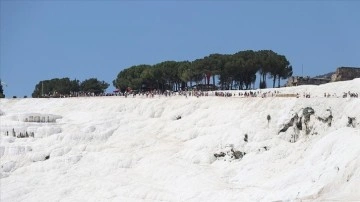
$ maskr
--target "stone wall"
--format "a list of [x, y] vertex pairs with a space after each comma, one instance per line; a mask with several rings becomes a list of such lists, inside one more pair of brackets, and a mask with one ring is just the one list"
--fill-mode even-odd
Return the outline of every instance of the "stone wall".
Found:
[[331, 77], [331, 79], [329, 78], [324, 78], [314, 77], [316, 78], [304, 77], [294, 76], [289, 78], [286, 84], [286, 86], [291, 87], [289, 86], [309, 85], [318, 85], [328, 83], [330, 82], [341, 81], [351, 80], [355, 78], [360, 78], [360, 68], [356, 67], [338, 67], [336, 71]]
[[286, 86], [291, 86], [308, 85], [317, 85], [324, 84], [330, 82], [330, 79], [324, 78], [315, 78], [305, 77], [293, 76], [295, 77], [290, 77], [287, 82]]
[[332, 75], [331, 81], [333, 82], [338, 81], [342, 81], [351, 80], [355, 78], [360, 78], [360, 68], [352, 67], [339, 67], [341, 68], [337, 68], [336, 73]]

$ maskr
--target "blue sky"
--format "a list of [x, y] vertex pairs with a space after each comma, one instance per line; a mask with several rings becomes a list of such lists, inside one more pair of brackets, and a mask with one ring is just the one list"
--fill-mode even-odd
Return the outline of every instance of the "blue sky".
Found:
[[270, 49], [287, 57], [294, 69], [294, 75], [302, 75], [302, 65], [304, 74], [313, 76], [330, 72], [341, 66], [360, 66], [360, 5], [359, 1], [230, 1], [95, 1], [69, 1], [65, 0], [51, 1], [13, 1], [1, 0], [0, 11], [0, 79], [8, 85], [3, 88], [7, 97], [31, 95], [37, 83], [42, 80], [67, 77], [82, 80], [95, 77], [111, 84], [107, 92], [113, 91], [112, 82], [122, 69], [139, 64], [154, 64], [167, 60], [194, 60], [213, 53], [231, 54], [243, 50], [250, 50]]

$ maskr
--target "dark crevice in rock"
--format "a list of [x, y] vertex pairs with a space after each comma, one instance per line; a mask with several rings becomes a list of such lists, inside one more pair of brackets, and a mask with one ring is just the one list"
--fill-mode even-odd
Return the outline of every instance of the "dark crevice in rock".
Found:
[[314, 109], [310, 107], [307, 107], [303, 109], [304, 122], [306, 123], [310, 121], [310, 116], [314, 114], [315, 114], [315, 113]]
[[293, 126], [296, 121], [296, 124], [299, 118], [297, 113], [296, 115], [295, 113], [294, 117], [292, 117], [290, 121], [286, 124], [284, 126], [279, 132], [278, 134], [282, 132], [286, 132], [288, 129], [289, 128]]
[[310, 107], [307, 107], [303, 109], [303, 114], [305, 127], [306, 135], [310, 134], [311, 130], [311, 129], [308, 125], [308, 124], [310, 120], [310, 116], [315, 114], [315, 113], [314, 109]]
[[[331, 109], [327, 109], [327, 110], [330, 114], [326, 117], [321, 117], [315, 116], [315, 111], [314, 109], [310, 107], [305, 107], [307, 108], [302, 109], [302, 114], [299, 116], [300, 115], [296, 114], [282, 127], [278, 133], [279, 134], [283, 132], [285, 132], [291, 127], [295, 130], [291, 133], [291, 137], [290, 142], [296, 142], [299, 137], [300, 133], [300, 131], [305, 131], [306, 136], [307, 135], [316, 135], [319, 133], [313, 129], [315, 123], [316, 125], [317, 123], [310, 122], [312, 114], [316, 119], [315, 120], [319, 121], [325, 124], [329, 127], [331, 127], [333, 119], [333, 117]], [[356, 123], [354, 123], [355, 119], [349, 117], [348, 124], [349, 127], [355, 127]]]
[[10, 136], [18, 138], [30, 138], [30, 137], [34, 138], [34, 132], [26, 132], [28, 131], [16, 133], [15, 129], [13, 128], [11, 133], [10, 135], [9, 131], [6, 131], [5, 135], [8, 136]]
[[268, 151], [270, 148], [268, 146], [264, 146], [259, 149], [258, 150], [259, 152], [264, 151]]
[[230, 151], [229, 150], [225, 152], [222, 151], [218, 153], [216, 153], [213, 155], [217, 158], [221, 158], [227, 156], [228, 156], [232, 159], [242, 159], [243, 157], [243, 156], [247, 153], [235, 150], [232, 147]]
[[216, 158], [223, 157], [226, 155], [224, 152], [219, 152], [221, 153], [215, 153], [214, 155]]
[[247, 153], [239, 151], [238, 151], [231, 149], [231, 151], [233, 155], [235, 158], [236, 159], [240, 159]]
[[347, 127], [351, 127], [355, 128], [356, 122], [355, 124], [356, 118], [357, 117], [348, 117], [348, 122]]
[[319, 117], [317, 117], [318, 120], [324, 122], [322, 123], [327, 123], [329, 127], [331, 127], [333, 116], [332, 115], [332, 111], [329, 109], [326, 110], [330, 112], [330, 115], [329, 116], [325, 118]]
[[296, 127], [300, 130], [302, 130], [302, 118], [301, 116], [296, 124]]

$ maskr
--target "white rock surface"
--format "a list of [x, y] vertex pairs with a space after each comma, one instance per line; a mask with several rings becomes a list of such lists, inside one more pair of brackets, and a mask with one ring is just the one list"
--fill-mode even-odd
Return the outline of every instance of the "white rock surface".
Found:
[[[311, 93], [311, 98], [259, 98], [187, 97], [172, 97], [138, 98], [110, 97], [48, 99], [1, 99], [0, 136], [1, 180], [0, 201], [190, 201], [333, 201], [360, 201], [360, 98], [323, 98], [324, 92], [338, 95], [350, 91], [360, 94], [360, 79], [350, 81], [333, 83], [320, 86], [305, 86], [277, 89], [283, 93]], [[331, 109], [333, 118], [331, 127], [312, 118], [310, 124], [319, 135], [305, 135], [303, 131], [299, 131], [299, 139], [291, 144], [285, 135], [291, 135], [293, 131], [278, 135], [279, 129], [295, 113], [306, 107], [312, 107], [315, 111], [315, 115], [323, 117], [328, 115], [327, 109]], [[226, 149], [230, 144], [234, 149], [247, 153], [241, 160], [229, 160], [225, 158], [215, 158], [213, 153]], [[50, 114], [58, 118], [54, 123], [31, 123], [15, 117], [26, 117], [30, 114]], [[34, 138], [16, 138], [6, 136], [6, 132], [13, 129], [17, 132], [34, 132]], [[357, 118], [356, 127], [347, 127], [348, 116]], [[271, 115], [271, 120], [267, 122], [267, 115]], [[246, 133], [249, 141], [243, 141]], [[178, 115], [181, 119], [175, 120]]]

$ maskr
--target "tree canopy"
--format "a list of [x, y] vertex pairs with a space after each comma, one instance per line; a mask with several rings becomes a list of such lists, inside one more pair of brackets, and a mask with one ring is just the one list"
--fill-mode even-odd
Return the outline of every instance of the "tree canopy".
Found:
[[[156, 89], [161, 91], [170, 90], [176, 90], [174, 91], [196, 88], [203, 90], [212, 90], [219, 88], [224, 90], [231, 89], [250, 89], [255, 86], [257, 74], [260, 76], [259, 81], [259, 88], [266, 88], [266, 78], [272, 79], [274, 88], [277, 80], [280, 88], [280, 80], [289, 78], [293, 73], [291, 64], [284, 55], [281, 55], [271, 50], [262, 50], [256, 51], [250, 50], [246, 50], [231, 54], [222, 54], [216, 53], [191, 61], [165, 61], [152, 65], [145, 64], [135, 65], [121, 70], [113, 81], [113, 86], [123, 92], [129, 90], [136, 90], [143, 91]], [[78, 80], [71, 80], [68, 78], [54, 79], [40, 81], [35, 87], [32, 97], [40, 97], [66, 95], [78, 92], [89, 93], [97, 95], [105, 92], [110, 85], [93, 77], [82, 82]], [[0, 85], [0, 96], [3, 96], [3, 89]]]
[[3, 88], [3, 84], [0, 79], [0, 98], [5, 98], [5, 96]]
[[108, 88], [109, 84], [103, 81], [100, 81], [95, 78], [92, 78], [85, 80], [82, 82], [76, 79], [75, 80], [71, 80], [68, 78], [53, 78], [55, 79], [41, 81], [36, 85], [33, 94], [32, 92], [32, 97], [46, 97], [50, 96], [55, 97], [62, 95], [69, 95], [73, 93], [83, 92], [90, 93], [98, 94], [103, 93]]
[[[218, 86], [222, 89], [249, 89], [255, 84], [257, 72], [260, 76], [260, 88], [266, 88], [266, 81], [267, 77], [273, 79], [273, 87], [275, 87], [276, 80], [278, 80], [278, 87], [280, 87], [280, 80], [292, 76], [292, 67], [286, 57], [271, 50], [262, 50], [258, 51], [248, 50], [240, 51], [234, 54], [211, 54], [203, 58], [197, 59], [191, 62], [187, 61], [166, 61], [153, 65], [138, 65], [132, 66], [121, 71], [113, 82], [114, 86], [124, 92], [127, 88], [142, 90], [152, 89], [167, 90], [178, 90], [193, 87], [193, 82], [198, 86], [212, 86]], [[218, 83], [215, 83], [217, 77]]]
[[109, 84], [104, 81], [100, 81], [95, 78], [89, 78], [91, 79], [87, 79], [80, 83], [80, 91], [84, 92], [93, 93], [96, 95], [98, 95], [105, 92], [105, 91], [109, 86]]

